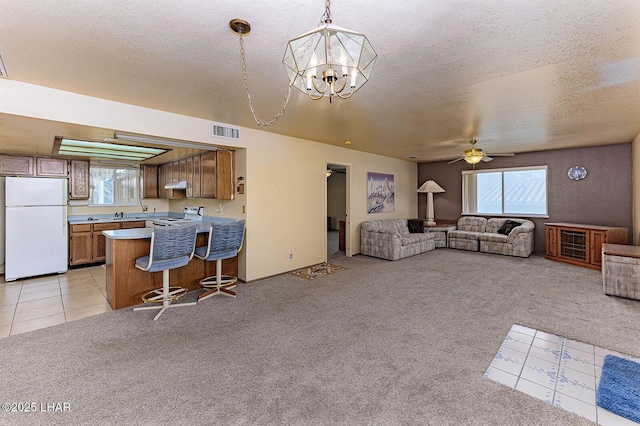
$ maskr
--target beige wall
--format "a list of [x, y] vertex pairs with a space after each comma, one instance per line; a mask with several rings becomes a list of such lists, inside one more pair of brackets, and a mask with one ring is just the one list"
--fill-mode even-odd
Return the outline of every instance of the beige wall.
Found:
[[[416, 217], [417, 211], [417, 199], [415, 191], [417, 179], [417, 168], [415, 163], [247, 128], [241, 128], [241, 141], [232, 141], [211, 136], [211, 121], [94, 98], [8, 80], [0, 80], [0, 113], [11, 114], [176, 139], [194, 141], [232, 148], [240, 148], [235, 175], [245, 176], [245, 194], [232, 201], [223, 201], [224, 217], [247, 219], [247, 232], [244, 251], [240, 257], [240, 278], [249, 281], [277, 274], [326, 260], [326, 196], [327, 190], [326, 163], [350, 165], [350, 173], [346, 179], [349, 217], [347, 221], [347, 253], [355, 254], [359, 252], [359, 223], [371, 219]], [[394, 174], [396, 190], [396, 212], [368, 215], [366, 211], [366, 175], [367, 171]], [[207, 215], [216, 216], [219, 200], [202, 200]], [[169, 201], [169, 211], [180, 211], [185, 201]], [[293, 253], [293, 259], [289, 262], [289, 253]]]

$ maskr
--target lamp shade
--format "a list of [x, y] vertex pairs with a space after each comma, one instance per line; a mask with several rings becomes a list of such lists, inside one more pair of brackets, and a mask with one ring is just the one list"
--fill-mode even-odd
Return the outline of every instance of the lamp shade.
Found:
[[427, 180], [417, 191], [417, 192], [422, 193], [441, 193], [446, 191], [435, 182], [436, 181], [431, 180]]

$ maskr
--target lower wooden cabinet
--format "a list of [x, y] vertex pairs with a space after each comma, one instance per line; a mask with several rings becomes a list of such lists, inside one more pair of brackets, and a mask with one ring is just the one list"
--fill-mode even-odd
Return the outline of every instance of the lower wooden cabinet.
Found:
[[86, 224], [74, 224], [70, 225], [69, 238], [69, 265], [74, 266], [78, 265], [104, 262], [106, 258], [106, 237], [102, 235], [102, 231], [120, 229], [141, 228], [145, 227], [145, 221], [129, 221], [125, 222], [102, 223]]
[[603, 243], [627, 244], [628, 238], [628, 228], [568, 223], [545, 223], [546, 249], [545, 258], [595, 269], [601, 269], [602, 261], [602, 247]]
[[77, 224], [73, 225], [70, 225], [69, 238], [70, 236], [69, 245], [69, 265], [71, 266], [83, 264], [92, 263], [93, 254], [92, 253], [92, 224]]

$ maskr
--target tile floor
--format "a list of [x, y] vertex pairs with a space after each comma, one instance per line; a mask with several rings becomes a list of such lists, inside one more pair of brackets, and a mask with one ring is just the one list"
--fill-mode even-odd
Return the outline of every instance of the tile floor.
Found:
[[28, 279], [5, 282], [4, 277], [0, 277], [0, 338], [6, 337], [87, 317], [110, 311], [111, 308], [106, 299], [105, 269], [101, 265], [77, 269], [73, 269], [64, 274], [57, 274]]
[[638, 362], [640, 359], [592, 345], [518, 325], [514, 325], [508, 334], [485, 374], [485, 377], [540, 399], [548, 403], [575, 413], [601, 425], [612, 426], [636, 425], [638, 424], [601, 408], [596, 405], [596, 391], [602, 369], [604, 358], [608, 353]]

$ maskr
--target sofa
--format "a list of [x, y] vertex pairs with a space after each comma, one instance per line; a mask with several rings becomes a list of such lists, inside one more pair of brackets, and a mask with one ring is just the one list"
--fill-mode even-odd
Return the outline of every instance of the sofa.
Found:
[[[462, 216], [457, 223], [457, 229], [449, 232], [449, 244], [450, 248], [522, 257], [527, 257], [534, 251], [534, 232], [535, 226], [532, 221], [520, 218], [489, 218], [470, 216]], [[500, 229], [504, 227], [511, 225], [513, 229]]]
[[366, 221], [361, 224], [361, 234], [360, 253], [362, 254], [389, 260], [396, 260], [426, 252], [435, 249], [436, 245], [435, 238], [431, 233], [419, 232], [409, 232], [408, 219], [385, 219], [379, 220]]

